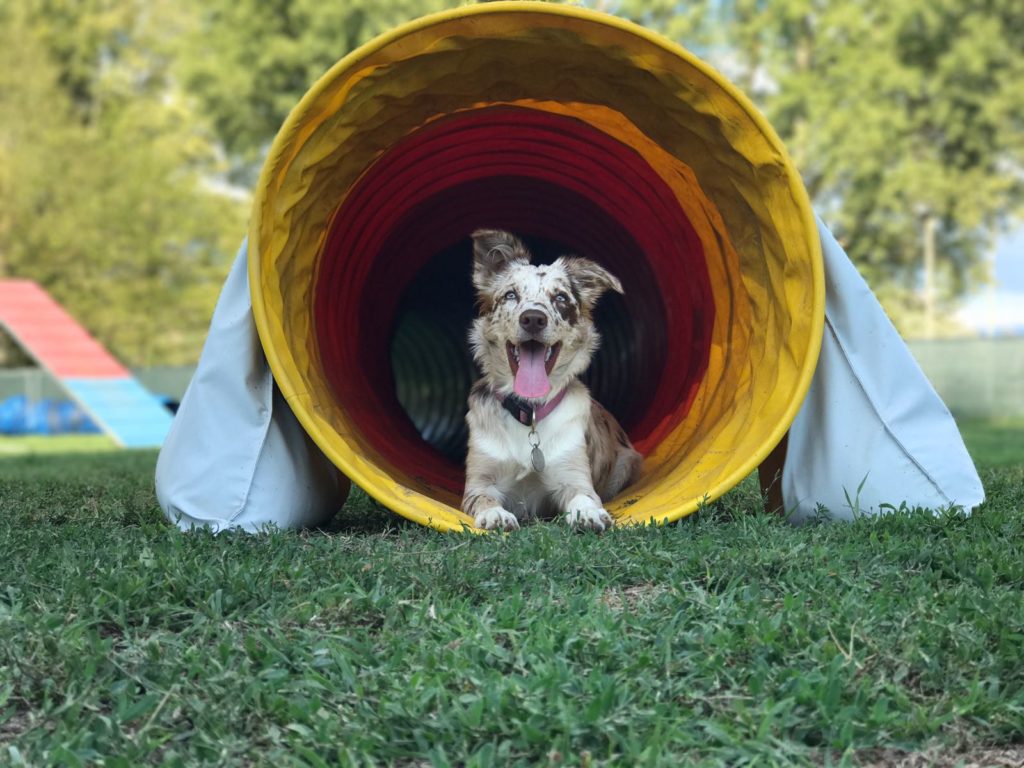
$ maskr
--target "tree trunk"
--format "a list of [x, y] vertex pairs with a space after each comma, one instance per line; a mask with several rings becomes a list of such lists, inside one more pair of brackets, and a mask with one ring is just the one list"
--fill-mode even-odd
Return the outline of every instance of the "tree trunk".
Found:
[[935, 337], [936, 297], [935, 275], [936, 269], [936, 252], [935, 243], [938, 219], [934, 214], [927, 214], [924, 218], [922, 235], [924, 282], [923, 293], [925, 337], [931, 339]]

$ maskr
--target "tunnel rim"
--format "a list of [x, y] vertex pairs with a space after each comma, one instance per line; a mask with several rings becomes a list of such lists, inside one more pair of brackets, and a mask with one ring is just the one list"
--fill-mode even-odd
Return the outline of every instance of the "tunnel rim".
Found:
[[[808, 234], [813, 322], [809, 328], [805, 357], [791, 395], [774, 428], [760, 444], [735, 471], [713, 483], [703, 498], [706, 503], [722, 496], [757, 468], [783, 439], [806, 398], [819, 359], [825, 323], [825, 273], [816, 217], [796, 166], [778, 135], [750, 99], [712, 66], [677, 43], [632, 22], [605, 13], [572, 6], [549, 5], [526, 0], [502, 0], [490, 3], [447, 10], [409, 21], [373, 39], [344, 56], [317, 79], [285, 119], [268, 152], [255, 189], [247, 243], [249, 251], [248, 274], [254, 323], [270, 368], [281, 389], [301, 400], [304, 388], [300, 377], [269, 339], [274, 337], [273, 320], [260, 287], [263, 283], [261, 225], [274, 172], [286, 159], [297, 133], [317, 99], [327, 91], [341, 75], [368, 58], [408, 36], [453, 21], [479, 15], [534, 14], [569, 18], [616, 29], [663, 50], [704, 75], [739, 107], [754, 124], [762, 139], [777, 153], [786, 177], [786, 186], [800, 215], [802, 231]], [[339, 470], [379, 502], [410, 520], [440, 530], [479, 530], [463, 523], [441, 520], [409, 503], [400, 510], [394, 507], [395, 497], [382, 492], [368, 472], [348, 457], [325, 451]], [[322, 428], [306, 407], [291, 408], [304, 430], [322, 450], [336, 435], [335, 431]], [[699, 505], [680, 505], [688, 508], [675, 515], [645, 520], [616, 521], [618, 525], [672, 522], [693, 512]]]

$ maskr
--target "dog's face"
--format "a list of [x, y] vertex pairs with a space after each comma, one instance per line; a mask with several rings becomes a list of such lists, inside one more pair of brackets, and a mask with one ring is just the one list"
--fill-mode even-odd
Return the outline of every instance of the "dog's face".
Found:
[[608, 289], [623, 293], [619, 280], [593, 261], [573, 256], [563, 256], [549, 266], [530, 265], [530, 254], [522, 243], [512, 235], [498, 230], [479, 230], [473, 234], [474, 254], [473, 283], [477, 293], [479, 313], [472, 327], [470, 338], [474, 356], [492, 387], [503, 395], [513, 392], [526, 399], [539, 400], [558, 392], [586, 369], [600, 341], [593, 323], [592, 312], [598, 298]]

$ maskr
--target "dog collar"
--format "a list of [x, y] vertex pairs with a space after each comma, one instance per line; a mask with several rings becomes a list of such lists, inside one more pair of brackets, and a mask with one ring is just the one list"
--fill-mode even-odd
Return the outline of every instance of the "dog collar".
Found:
[[558, 395], [540, 406], [535, 407], [528, 401], [512, 393], [503, 398], [497, 396], [503, 408], [507, 411], [518, 421], [523, 425], [531, 427], [550, 414], [560, 403], [567, 392], [564, 388]]

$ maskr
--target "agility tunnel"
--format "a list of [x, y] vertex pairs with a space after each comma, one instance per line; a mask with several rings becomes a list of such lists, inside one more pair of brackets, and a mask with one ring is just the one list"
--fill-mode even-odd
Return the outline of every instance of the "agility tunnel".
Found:
[[529, 2], [496, 2], [449, 11], [407, 24], [349, 54], [325, 74], [298, 103], [273, 144], [258, 185], [250, 231], [250, 282], [257, 329], [279, 388], [309, 435], [340, 470], [391, 511], [445, 531], [473, 525], [459, 509], [464, 476], [466, 395], [475, 374], [465, 339], [474, 310], [469, 233], [480, 227], [503, 228], [522, 236], [543, 261], [573, 252], [598, 261], [622, 279], [625, 295], [603, 297], [596, 320], [605, 341], [588, 374], [592, 394], [616, 415], [645, 459], [642, 478], [606, 507], [619, 524], [672, 522], [728, 491], [756, 468], [783, 438], [807, 391], [820, 348], [824, 314], [824, 287], [819, 238], [805, 190], [778, 137], [744, 95], [695, 55], [631, 23], [580, 8]]

